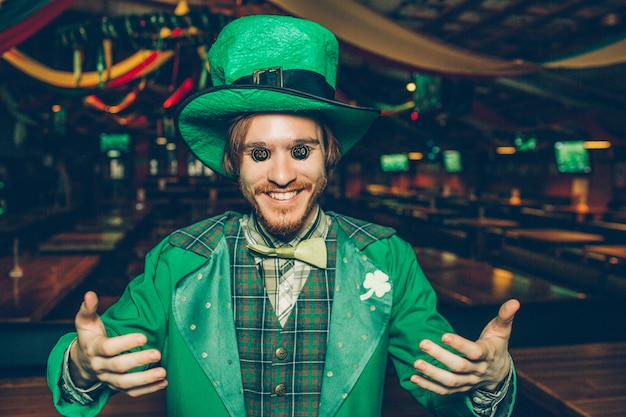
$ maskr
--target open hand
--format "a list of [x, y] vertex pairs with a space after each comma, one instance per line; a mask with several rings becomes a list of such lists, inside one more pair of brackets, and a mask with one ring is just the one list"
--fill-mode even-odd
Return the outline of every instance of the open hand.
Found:
[[75, 319], [75, 324], [78, 337], [76, 342], [72, 344], [70, 351], [70, 371], [73, 382], [81, 388], [87, 388], [99, 381], [104, 383], [114, 390], [121, 391], [131, 396], [138, 396], [160, 390], [167, 386], [166, 373], [165, 369], [161, 367], [150, 368], [144, 371], [134, 372], [129, 372], [135, 368], [158, 363], [162, 357], [157, 349], [147, 349], [128, 353], [132, 349], [140, 347], [148, 343], [145, 335], [137, 333], [108, 338], [103, 322], [97, 313], [98, 299], [94, 292], [87, 292]]
[[423, 388], [439, 394], [448, 394], [468, 391], [475, 388], [481, 388], [492, 392], [508, 375], [511, 365], [511, 361], [508, 351], [508, 343], [511, 333], [513, 319], [520, 306], [519, 300], [509, 300], [501, 306], [497, 317], [490, 321], [483, 330], [479, 339], [473, 342], [458, 335], [447, 333], [442, 336], [442, 342], [456, 351], [458, 354], [445, 349], [429, 340], [423, 340], [420, 344], [421, 349], [442, 364], [438, 366], [422, 360], [417, 360], [414, 365], [418, 373], [410, 378], [413, 383]]

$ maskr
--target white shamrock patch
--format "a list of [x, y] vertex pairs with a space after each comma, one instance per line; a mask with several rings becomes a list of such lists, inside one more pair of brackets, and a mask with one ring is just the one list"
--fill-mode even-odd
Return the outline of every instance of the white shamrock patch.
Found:
[[391, 284], [387, 281], [389, 281], [389, 276], [381, 271], [378, 270], [372, 273], [367, 273], [363, 285], [364, 288], [370, 290], [366, 293], [360, 295], [360, 299], [364, 301], [370, 298], [374, 294], [381, 299], [384, 295], [391, 290]]

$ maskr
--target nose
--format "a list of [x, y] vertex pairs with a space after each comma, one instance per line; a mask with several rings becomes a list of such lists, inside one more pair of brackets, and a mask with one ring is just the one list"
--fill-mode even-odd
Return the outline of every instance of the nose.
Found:
[[297, 172], [294, 161], [289, 152], [276, 152], [276, 155], [272, 155], [270, 162], [271, 165], [268, 171], [268, 181], [280, 187], [284, 187], [296, 180]]

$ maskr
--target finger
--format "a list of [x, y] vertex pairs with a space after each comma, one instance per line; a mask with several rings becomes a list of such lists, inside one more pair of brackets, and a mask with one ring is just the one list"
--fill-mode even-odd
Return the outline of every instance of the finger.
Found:
[[[438, 345], [428, 340], [423, 340], [420, 344], [420, 349], [427, 354], [451, 370], [456, 373], [467, 373], [472, 372], [471, 365], [465, 358]], [[458, 344], [462, 347], [462, 341]], [[456, 336], [460, 339], [464, 339], [459, 336]], [[472, 342], [466, 341], [467, 343], [472, 344]], [[449, 337], [454, 335], [445, 335]], [[434, 370], [429, 367], [425, 367], [432, 370]], [[428, 362], [421, 361], [425, 364]], [[416, 370], [417, 366], [418, 360], [416, 363]], [[429, 376], [435, 376], [429, 374]], [[435, 367], [433, 368], [440, 369]]]
[[415, 368], [420, 373], [411, 376], [411, 381], [423, 388], [441, 394], [447, 394], [455, 392], [463, 392], [470, 389], [479, 382], [479, 377], [470, 373], [454, 373], [441, 368], [422, 360], [418, 360], [415, 364]]
[[135, 352], [126, 353], [111, 357], [98, 357], [93, 359], [93, 367], [96, 372], [100, 374], [105, 373], [109, 373], [122, 374], [138, 368], [157, 363], [161, 360], [161, 355], [159, 351], [155, 349], [149, 349]]
[[124, 393], [132, 397], [138, 397], [142, 395], [150, 394], [156, 392], [165, 388], [169, 385], [167, 380], [163, 380], [153, 384], [147, 385], [129, 390]]
[[442, 336], [442, 342], [466, 358], [471, 361], [477, 361], [485, 359], [488, 355], [484, 345], [479, 344], [469, 340], [459, 335], [451, 333], [447, 333]]
[[143, 371], [121, 374], [109, 373], [105, 373], [99, 376], [99, 379], [113, 389], [119, 391], [135, 396], [156, 391], [163, 388], [167, 385], [165, 368], [159, 367]]
[[434, 382], [433, 381], [419, 375], [412, 375], [410, 379], [411, 382], [426, 390], [434, 392], [441, 395], [449, 394], [449, 390], [445, 388], [439, 384]]
[[140, 333], [131, 333], [124, 335], [108, 338], [99, 343], [94, 347], [95, 351], [92, 354], [103, 357], [113, 357], [143, 346], [147, 343], [147, 337]]

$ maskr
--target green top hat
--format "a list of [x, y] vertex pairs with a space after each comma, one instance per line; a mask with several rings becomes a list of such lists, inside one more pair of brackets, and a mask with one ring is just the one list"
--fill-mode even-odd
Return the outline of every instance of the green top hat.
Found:
[[324, 114], [345, 153], [362, 138], [379, 114], [377, 109], [352, 106], [334, 100], [339, 51], [337, 39], [330, 31], [316, 23], [298, 18], [283, 16], [256, 15], [236, 19], [223, 28], [209, 52], [209, 61], [213, 87], [192, 95], [179, 107], [176, 117], [177, 128], [196, 156], [206, 165], [223, 175], [222, 161], [229, 122], [236, 115], [255, 112], [287, 112], [312, 111]]

